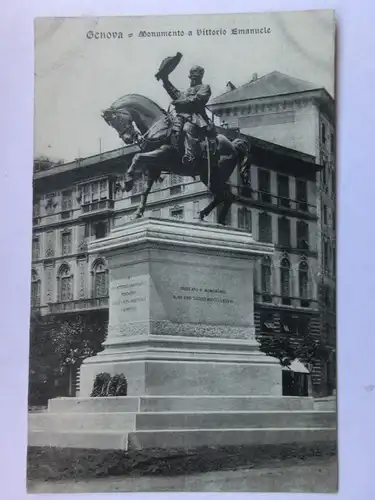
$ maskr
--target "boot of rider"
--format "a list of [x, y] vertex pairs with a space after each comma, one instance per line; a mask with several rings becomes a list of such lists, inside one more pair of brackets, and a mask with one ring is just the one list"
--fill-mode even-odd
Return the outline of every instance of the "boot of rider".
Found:
[[171, 133], [170, 142], [172, 147], [178, 151], [180, 147], [180, 139], [182, 131], [184, 124], [184, 118], [178, 115], [175, 118], [172, 128]]
[[192, 166], [195, 164], [197, 157], [197, 150], [199, 143], [198, 139], [193, 138], [190, 134], [186, 134], [186, 137], [184, 143], [185, 148], [185, 152], [183, 157], [182, 159], [182, 163], [187, 166]]

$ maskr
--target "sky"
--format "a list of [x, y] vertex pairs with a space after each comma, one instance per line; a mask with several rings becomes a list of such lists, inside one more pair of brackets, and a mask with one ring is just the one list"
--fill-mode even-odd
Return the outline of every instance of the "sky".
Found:
[[[334, 97], [334, 23], [333, 10], [257, 14], [182, 16], [71, 18], [37, 19], [35, 25], [35, 155], [46, 155], [66, 162], [123, 146], [115, 130], [108, 126], [101, 117], [101, 111], [125, 94], [136, 93], [149, 97], [166, 109], [171, 100], [154, 76], [164, 58], [182, 52], [183, 58], [169, 78], [177, 88], [183, 89], [189, 86], [188, 71], [192, 65], [199, 64], [205, 68], [204, 82], [210, 84], [213, 97], [223, 92], [228, 79], [237, 86], [247, 83], [255, 72], [260, 77], [274, 70], [309, 81], [323, 87]], [[137, 36], [140, 30], [152, 31], [183, 30], [185, 36], [149, 38]], [[268, 28], [270, 33], [254, 35], [231, 35], [231, 29]], [[122, 33], [123, 38], [88, 38], [89, 32]], [[198, 35], [197, 30], [226, 30], [226, 35]], [[190, 29], [193, 36], [187, 36]]]

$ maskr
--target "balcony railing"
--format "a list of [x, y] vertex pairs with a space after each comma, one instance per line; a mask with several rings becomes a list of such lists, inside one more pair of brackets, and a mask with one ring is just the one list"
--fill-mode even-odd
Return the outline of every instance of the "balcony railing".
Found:
[[53, 314], [65, 313], [70, 312], [75, 312], [91, 310], [100, 309], [108, 309], [108, 297], [102, 297], [100, 298], [82, 299], [69, 301], [59, 302], [49, 304], [50, 312]]
[[315, 308], [318, 302], [314, 299], [310, 299], [299, 297], [289, 297], [278, 295], [271, 294], [266, 292], [255, 292], [255, 302], [260, 303], [279, 306], [281, 305], [293, 307], [308, 308]]
[[113, 210], [114, 206], [114, 202], [115, 201], [106, 199], [107, 200], [100, 200], [88, 203], [87, 204], [83, 204], [81, 210], [81, 214], [84, 215], [90, 214], [94, 212], [95, 213], [103, 211]]
[[295, 200], [278, 196], [268, 192], [250, 189], [246, 186], [237, 186], [239, 196], [243, 197], [245, 201], [251, 202], [252, 201], [259, 204], [264, 204], [270, 206], [276, 206], [287, 211], [297, 211], [313, 216], [317, 215], [316, 205], [310, 204], [303, 200]]

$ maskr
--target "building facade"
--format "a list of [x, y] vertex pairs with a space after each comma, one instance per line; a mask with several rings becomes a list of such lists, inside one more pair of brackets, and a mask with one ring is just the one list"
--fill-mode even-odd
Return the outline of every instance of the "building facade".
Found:
[[[108, 272], [105, 259], [101, 256], [88, 254], [87, 250], [89, 241], [106, 236], [112, 228], [130, 220], [140, 200], [143, 180], [137, 180], [131, 193], [123, 193], [118, 185], [136, 150], [130, 146], [66, 164], [58, 165], [43, 169], [37, 164], [34, 174], [34, 196], [32, 262], [31, 305], [43, 315], [65, 315], [98, 311], [108, 314]], [[252, 156], [251, 185], [242, 185], [239, 177], [233, 176], [230, 182], [242, 201], [233, 205], [228, 215], [228, 224], [250, 231], [256, 240], [275, 244], [274, 256], [257, 263], [255, 278], [255, 322], [257, 332], [265, 332], [271, 325], [274, 331], [282, 333], [289, 332], [297, 334], [311, 333], [320, 337], [319, 282], [317, 278], [319, 269], [318, 208], [316, 174], [318, 167], [313, 156], [256, 138], [242, 135], [250, 143]], [[149, 196], [145, 216], [191, 220], [211, 199], [206, 187], [198, 181], [175, 175], [165, 175], [164, 179], [156, 184]], [[318, 388], [325, 382], [323, 369], [318, 367], [313, 381]], [[238, 133], [232, 130], [222, 130], [233, 139]], [[216, 211], [210, 215], [210, 222], [216, 222]]]
[[[317, 240], [318, 266], [318, 298], [320, 314], [320, 329], [324, 340], [335, 349], [336, 343], [336, 179], [335, 156], [335, 104], [333, 99], [325, 89], [311, 83], [275, 71], [259, 78], [255, 75], [250, 82], [237, 88], [230, 82], [226, 92], [210, 101], [210, 110], [229, 128], [237, 128], [243, 133], [311, 155], [315, 158], [315, 162], [323, 167], [316, 174], [317, 199]], [[323, 378], [327, 381], [329, 392], [335, 389], [336, 371], [335, 354], [325, 368], [326, 372]]]

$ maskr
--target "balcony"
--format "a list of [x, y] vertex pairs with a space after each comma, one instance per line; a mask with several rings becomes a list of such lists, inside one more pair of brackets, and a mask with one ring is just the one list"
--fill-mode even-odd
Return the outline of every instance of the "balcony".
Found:
[[90, 216], [97, 213], [101, 214], [105, 213], [112, 212], [114, 207], [114, 202], [115, 201], [106, 199], [107, 200], [101, 200], [95, 201], [88, 203], [82, 205], [81, 210], [81, 217], [85, 217]]
[[278, 295], [260, 292], [255, 292], [255, 303], [262, 303], [266, 305], [275, 306], [285, 306], [289, 308], [313, 309], [317, 309], [316, 308], [318, 304], [317, 300], [304, 298], [300, 297], [289, 297]]
[[108, 309], [108, 297], [102, 297], [100, 298], [81, 299], [63, 302], [49, 303], [50, 314], [56, 314], [85, 311], [103, 309]]
[[271, 193], [257, 190], [251, 190], [247, 189], [245, 194], [243, 187], [237, 187], [239, 196], [244, 203], [262, 207], [273, 208], [277, 207], [278, 211], [288, 214], [297, 212], [301, 217], [303, 213], [308, 218], [317, 218], [317, 213], [316, 206], [308, 203], [302, 200], [299, 201], [275, 195]]

